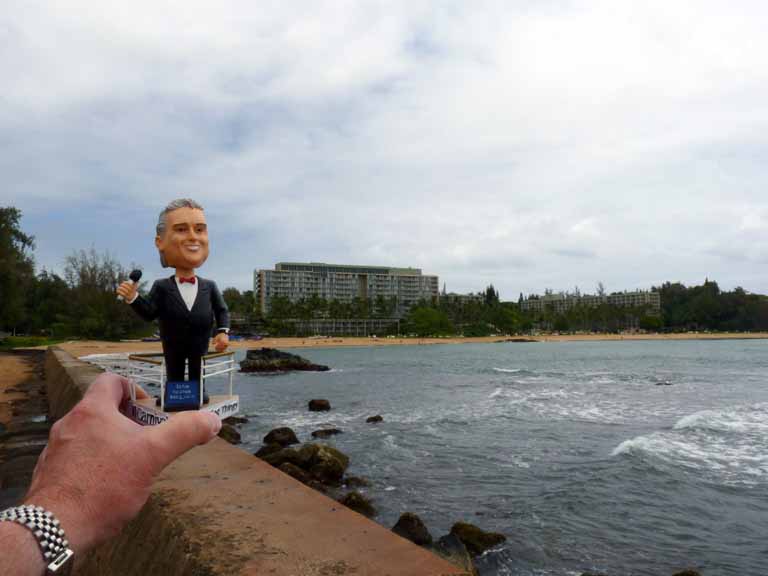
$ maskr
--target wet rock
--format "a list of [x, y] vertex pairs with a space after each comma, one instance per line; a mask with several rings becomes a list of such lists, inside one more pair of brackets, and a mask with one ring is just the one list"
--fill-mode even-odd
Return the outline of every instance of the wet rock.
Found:
[[247, 417], [239, 416], [232, 416], [223, 420], [223, 422], [232, 425], [237, 425], [247, 423], [250, 421]]
[[367, 498], [357, 492], [354, 491], [349, 493], [339, 500], [340, 503], [361, 514], [370, 518], [376, 515], [377, 512], [375, 508]]
[[383, 417], [380, 415], [377, 415], [369, 417], [366, 419], [366, 423], [378, 423], [383, 421]]
[[310, 485], [313, 480], [310, 474], [305, 471], [297, 466], [289, 462], [285, 462], [279, 466], [278, 469], [306, 485]]
[[306, 359], [297, 355], [270, 348], [250, 349], [246, 354], [246, 358], [240, 362], [240, 367], [242, 372], [281, 372], [298, 370], [299, 371], [328, 371], [330, 367], [313, 363]]
[[607, 576], [606, 574], [602, 573], [584, 572], [580, 575], [583, 576]]
[[370, 487], [370, 482], [364, 478], [355, 476], [348, 476], [344, 478], [344, 483], [347, 487], [351, 488], [358, 487]]
[[299, 441], [294, 431], [288, 427], [282, 427], [271, 430], [263, 439], [264, 444], [278, 444], [284, 447], [293, 444], [298, 444]]
[[477, 576], [478, 573], [473, 563], [472, 558], [463, 542], [456, 535], [450, 534], [440, 538], [435, 544], [425, 547], [445, 560], [464, 571], [473, 576]]
[[331, 408], [330, 402], [326, 399], [313, 399], [309, 401], [308, 406], [309, 411], [329, 411]]
[[301, 465], [298, 451], [293, 448], [287, 447], [279, 450], [279, 451], [266, 454], [259, 457], [272, 466], [279, 468], [283, 464], [287, 462], [303, 468]]
[[487, 550], [505, 541], [506, 537], [499, 533], [487, 532], [472, 524], [461, 522], [457, 522], [452, 527], [450, 533], [458, 537], [464, 544], [469, 552], [473, 557], [478, 556]]
[[311, 434], [313, 438], [327, 438], [342, 433], [342, 430], [335, 428], [330, 428], [328, 429], [324, 429], [313, 431]]
[[241, 436], [239, 432], [235, 427], [230, 424], [222, 423], [221, 431], [220, 429], [218, 436], [225, 440], [231, 444], [241, 444]]
[[681, 571], [674, 574], [673, 576], [701, 576], [700, 572], [696, 570], [692, 569], [688, 569]]
[[254, 455], [262, 459], [264, 459], [265, 456], [279, 452], [284, 448], [281, 445], [274, 443], [272, 444], [268, 444], [261, 447]]
[[395, 525], [392, 529], [393, 532], [407, 539], [420, 546], [432, 544], [433, 539], [426, 526], [418, 515], [408, 512], [402, 514]]
[[339, 485], [344, 474], [349, 464], [349, 458], [339, 450], [328, 445], [312, 444], [306, 444], [297, 451], [297, 460], [296, 464], [305, 470], [309, 471], [316, 479], [325, 484], [334, 485]]

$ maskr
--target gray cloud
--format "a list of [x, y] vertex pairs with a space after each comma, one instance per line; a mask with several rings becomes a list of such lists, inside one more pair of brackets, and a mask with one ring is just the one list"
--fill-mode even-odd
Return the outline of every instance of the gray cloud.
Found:
[[[551, 288], [593, 287], [600, 279], [611, 289], [642, 287], [668, 279], [692, 282], [711, 276], [723, 284], [768, 292], [768, 276], [756, 268], [768, 247], [768, 107], [763, 55], [768, 47], [762, 24], [768, 15], [764, 3], [568, 2], [387, 3], [323, 2], [304, 4], [223, 2], [219, 5], [72, 2], [64, 6], [11, 0], [0, 19], [0, 62], [6, 79], [0, 112], [0, 171], [5, 176], [0, 202], [20, 205], [38, 227], [66, 206], [83, 215], [116, 214], [151, 220], [169, 198], [187, 194], [200, 199], [221, 231], [222, 248], [205, 268], [226, 283], [248, 288], [252, 270], [282, 260], [312, 260], [417, 266], [442, 277], [454, 291], [479, 290], [492, 281], [505, 297]], [[104, 242], [124, 261], [152, 257], [151, 236], [140, 249], [135, 240], [109, 235], [109, 224], [90, 217], [89, 225], [55, 237], [38, 228], [40, 260], [53, 263], [67, 250]]]

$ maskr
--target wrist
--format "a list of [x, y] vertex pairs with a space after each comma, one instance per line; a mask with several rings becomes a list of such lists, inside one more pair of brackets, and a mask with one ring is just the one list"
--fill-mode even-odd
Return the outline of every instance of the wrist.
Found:
[[0, 550], [4, 550], [0, 557], [0, 573], [11, 576], [31, 574], [44, 574], [46, 565], [38, 543], [30, 530], [23, 526], [14, 522], [0, 522]]
[[39, 506], [49, 511], [59, 520], [61, 527], [65, 532], [70, 547], [78, 556], [90, 546], [96, 535], [89, 535], [86, 530], [88, 526], [92, 527], [93, 523], [87, 520], [86, 516], [89, 509], [85, 502], [80, 502], [72, 495], [68, 495], [66, 490], [62, 488], [53, 492], [49, 490], [42, 490], [29, 494], [24, 498], [23, 505], [30, 505]]

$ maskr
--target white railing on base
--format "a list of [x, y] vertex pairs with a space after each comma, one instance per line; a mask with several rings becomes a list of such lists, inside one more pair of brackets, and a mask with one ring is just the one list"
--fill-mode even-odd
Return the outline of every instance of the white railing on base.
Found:
[[[144, 382], [160, 385], [161, 410], [164, 410], [164, 404], [166, 376], [164, 357], [157, 353], [142, 353], [128, 355], [128, 377], [130, 381], [130, 394], [132, 402], [136, 400], [135, 385]], [[200, 399], [202, 403], [204, 391], [205, 379], [229, 373], [229, 396], [233, 396], [233, 382], [235, 367], [234, 352], [221, 352], [204, 355], [201, 360]], [[223, 369], [216, 370], [219, 366]], [[216, 362], [209, 362], [216, 359]]]

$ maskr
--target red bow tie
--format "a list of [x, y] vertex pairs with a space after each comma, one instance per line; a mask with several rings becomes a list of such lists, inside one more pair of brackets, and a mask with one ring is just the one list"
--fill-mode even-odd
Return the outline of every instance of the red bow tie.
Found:
[[186, 283], [195, 284], [196, 280], [196, 276], [194, 276], [187, 278], [183, 277], [179, 277], [179, 283], [181, 284]]

